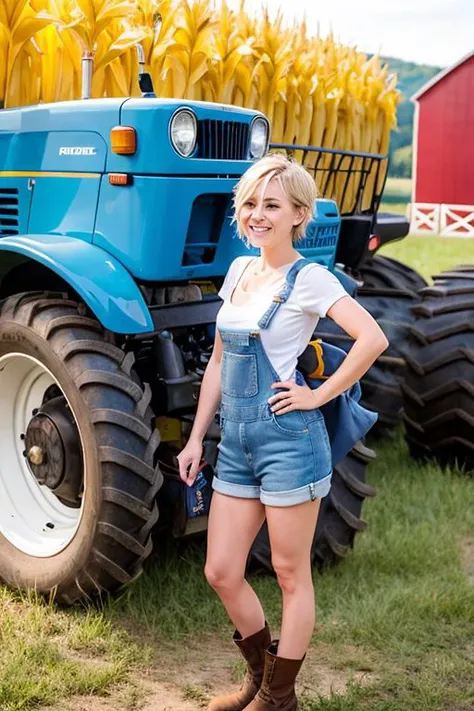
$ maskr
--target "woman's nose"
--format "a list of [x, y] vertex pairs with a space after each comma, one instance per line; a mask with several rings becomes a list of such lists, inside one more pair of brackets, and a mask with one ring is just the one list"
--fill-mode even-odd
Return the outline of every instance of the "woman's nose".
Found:
[[252, 215], [252, 218], [257, 221], [263, 219], [263, 205], [259, 204], [257, 204], [254, 208]]

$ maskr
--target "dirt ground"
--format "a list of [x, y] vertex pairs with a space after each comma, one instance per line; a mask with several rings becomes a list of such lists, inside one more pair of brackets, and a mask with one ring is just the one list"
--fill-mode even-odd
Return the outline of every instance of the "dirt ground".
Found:
[[[162, 651], [154, 666], [148, 669], [139, 677], [133, 678], [130, 684], [116, 689], [107, 697], [87, 696], [74, 697], [53, 706], [42, 707], [40, 711], [201, 711], [213, 696], [238, 688], [239, 682], [244, 670], [244, 665], [239, 655], [230, 642], [226, 644], [210, 635], [198, 644], [187, 644], [185, 649]], [[302, 699], [307, 695], [314, 697], [327, 696], [332, 692], [343, 693], [347, 684], [351, 680], [369, 684], [378, 678], [372, 673], [344, 669], [339, 670], [324, 662], [324, 648], [310, 649], [298, 681], [298, 693]]]

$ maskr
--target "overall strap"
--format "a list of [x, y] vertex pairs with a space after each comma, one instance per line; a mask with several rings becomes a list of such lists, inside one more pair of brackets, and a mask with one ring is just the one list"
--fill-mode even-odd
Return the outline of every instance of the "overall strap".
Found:
[[293, 263], [286, 276], [286, 283], [274, 297], [272, 302], [267, 310], [260, 319], [258, 323], [259, 328], [262, 329], [268, 328], [274, 316], [281, 304], [287, 301], [294, 287], [296, 280], [298, 274], [302, 268], [312, 263], [311, 261], [305, 258], [302, 258]]

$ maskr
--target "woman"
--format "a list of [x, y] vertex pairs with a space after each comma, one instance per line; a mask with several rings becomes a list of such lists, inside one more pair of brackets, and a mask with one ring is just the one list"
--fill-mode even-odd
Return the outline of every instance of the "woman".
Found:
[[[206, 578], [220, 598], [236, 629], [233, 639], [248, 663], [247, 675], [240, 692], [213, 700], [208, 711], [293, 711], [298, 708], [294, 684], [312, 636], [315, 619], [315, 606], [310, 553], [321, 500], [331, 488], [331, 451], [320, 407], [356, 383], [389, 343], [372, 317], [348, 295], [335, 276], [321, 266], [304, 260], [294, 246], [304, 235], [312, 215], [316, 191], [313, 179], [302, 166], [278, 154], [268, 155], [250, 167], [235, 188], [235, 217], [241, 238], [260, 251], [260, 257], [238, 257], [232, 264], [219, 294], [224, 302], [218, 315], [214, 349], [202, 382], [199, 403], [190, 439], [178, 458], [181, 478], [191, 486], [201, 463], [203, 438], [221, 402], [222, 433], [209, 520]], [[314, 391], [309, 388], [296, 370], [297, 359], [307, 345], [319, 318], [328, 315], [356, 341], [339, 369]], [[273, 644], [260, 601], [244, 576], [249, 549], [266, 517], [274, 567], [283, 598], [282, 622], [280, 640]]]

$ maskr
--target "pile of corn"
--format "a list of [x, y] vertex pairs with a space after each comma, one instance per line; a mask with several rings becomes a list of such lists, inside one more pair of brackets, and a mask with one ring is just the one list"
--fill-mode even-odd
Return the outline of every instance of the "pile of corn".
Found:
[[[81, 98], [81, 55], [88, 53], [94, 56], [92, 97], [139, 95], [136, 43], [144, 48], [146, 70], [152, 75], [157, 96], [221, 102], [257, 109], [266, 114], [272, 123], [272, 141], [378, 153], [387, 153], [390, 130], [396, 125], [396, 109], [400, 94], [395, 87], [396, 80], [375, 56], [371, 58], [353, 48], [338, 44], [333, 37], [309, 37], [304, 23], [292, 28], [285, 27], [281, 15], [271, 19], [265, 11], [257, 20], [245, 12], [243, 1], [238, 11], [229, 10], [224, 1], [217, 9], [205, 0], [0, 0], [0, 105], [7, 107]], [[311, 155], [304, 161], [311, 167]]]

